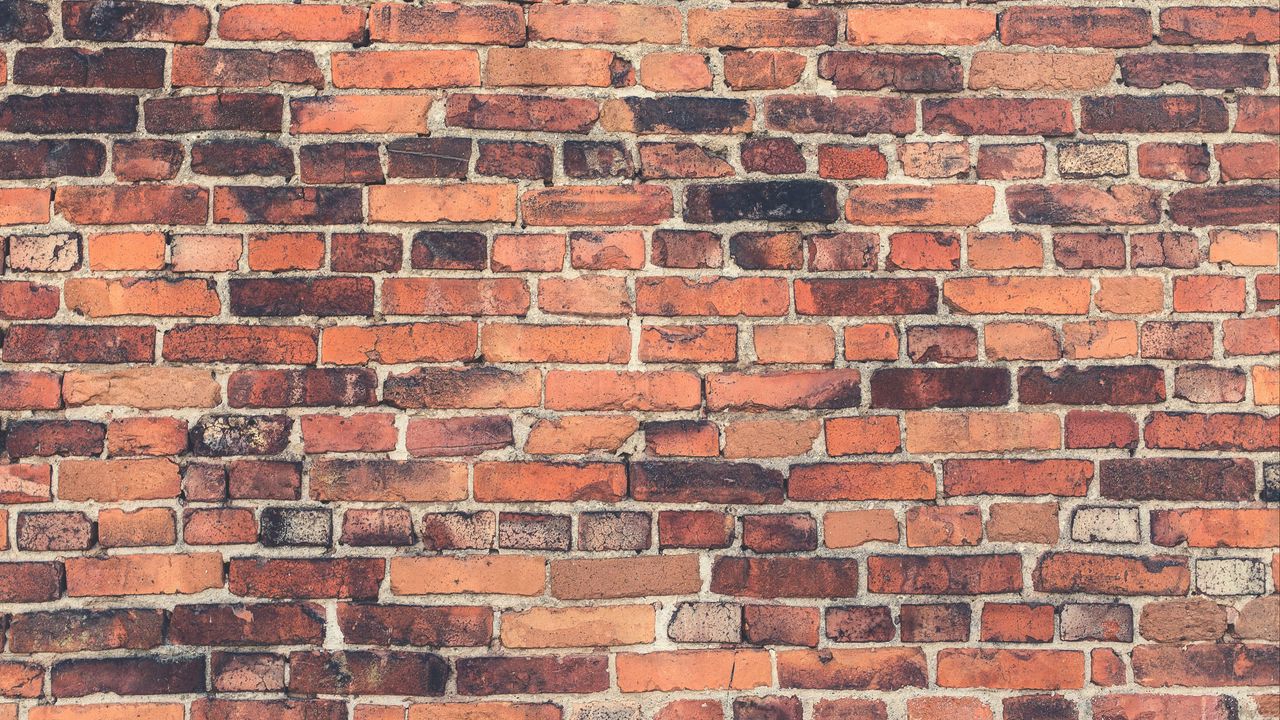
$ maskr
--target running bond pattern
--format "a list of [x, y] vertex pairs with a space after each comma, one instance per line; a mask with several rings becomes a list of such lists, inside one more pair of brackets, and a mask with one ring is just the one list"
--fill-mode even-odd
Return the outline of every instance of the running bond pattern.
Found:
[[0, 0], [0, 223], [3, 227], [0, 516], [0, 718], [7, 720], [887, 720], [1225, 720], [1280, 716], [1280, 419], [1280, 278], [1277, 263], [1280, 10], [1256, 0], [946, 3], [648, 1], [289, 4]]

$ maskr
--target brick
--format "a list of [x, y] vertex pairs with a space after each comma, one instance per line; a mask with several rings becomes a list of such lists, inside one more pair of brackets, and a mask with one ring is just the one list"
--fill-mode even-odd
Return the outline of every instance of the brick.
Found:
[[775, 95], [767, 98], [764, 103], [765, 125], [772, 130], [805, 133], [835, 133], [857, 135], [888, 132], [897, 135], [905, 135], [915, 131], [915, 105], [908, 100], [895, 98], [851, 97], [830, 98], [817, 96], [787, 95]]
[[[24, 42], [36, 42], [48, 38], [52, 32], [52, 26], [48, 16], [48, 10], [37, 3], [31, 2], [15, 3], [13, 10], [13, 21], [6, 26], [3, 36], [5, 40], [18, 40]], [[69, 31], [68, 37], [72, 36]]]
[[[856, 225], [880, 225], [885, 224], [922, 226], [945, 225], [976, 225], [992, 212], [994, 196], [989, 186], [958, 184], [942, 184], [934, 186], [897, 185], [862, 186], [850, 192], [845, 211], [846, 219]], [[960, 213], [956, 211], [957, 206], [964, 208]]]
[[920, 412], [907, 414], [906, 418], [908, 449], [915, 452], [988, 452], [1035, 449], [1055, 449], [1059, 447], [1059, 425], [1056, 417], [1039, 413], [978, 412], [961, 414]]
[[630, 332], [628, 328], [617, 326], [549, 325], [535, 327], [522, 325], [493, 323], [485, 326], [481, 340], [481, 352], [485, 357], [497, 362], [514, 362], [626, 363], [630, 354]]
[[136, 98], [130, 96], [72, 92], [49, 95], [11, 95], [0, 103], [0, 126], [8, 132], [42, 134], [76, 133], [128, 133], [136, 130], [138, 115]]
[[1274, 514], [1262, 509], [1242, 508], [1238, 509], [1166, 510], [1156, 511], [1152, 516], [1152, 542], [1164, 546], [1176, 546], [1185, 542], [1188, 547], [1266, 547], [1274, 545], [1276, 519]]
[[[28, 457], [71, 456], [96, 456], [102, 451], [106, 430], [102, 424], [81, 420], [64, 421], [46, 420], [28, 420], [9, 423], [5, 449], [15, 458]], [[21, 468], [25, 466], [7, 466], [12, 473], [14, 467]]]
[[731, 516], [713, 511], [661, 511], [658, 520], [659, 544], [662, 548], [680, 547], [685, 548], [723, 548], [729, 546], [734, 536], [735, 522]]
[[1061, 624], [1060, 636], [1065, 640], [1079, 640], [1090, 639], [1114, 642], [1132, 642], [1133, 636], [1132, 608], [1123, 604], [1073, 604], [1063, 606], [1060, 612]]
[[759, 504], [779, 501], [783, 494], [784, 477], [778, 472], [757, 465], [744, 463], [659, 462], [645, 462], [630, 466], [630, 495], [637, 500], [655, 502], [691, 501]]
[[1066, 650], [1015, 650], [1003, 649], [975, 650], [950, 648], [939, 652], [939, 685], [946, 687], [975, 687], [1047, 690], [1081, 688], [1084, 681], [1084, 657], [1082, 652]]
[[864, 454], [891, 453], [900, 449], [900, 432], [898, 419], [892, 416], [854, 417], [830, 418], [824, 422], [825, 442], [828, 454], [834, 456]]
[[964, 87], [959, 60], [938, 54], [917, 54], [838, 52], [828, 52], [819, 57], [819, 77], [831, 80], [836, 89], [875, 90], [887, 88], [908, 92], [955, 91]]
[[543, 655], [523, 657], [473, 657], [460, 660], [457, 670], [458, 694], [476, 696], [500, 694], [584, 693], [599, 692], [609, 686], [608, 655], [583, 655], [549, 656]]
[[898, 523], [892, 510], [853, 510], [829, 512], [823, 516], [824, 538], [826, 546], [833, 548], [855, 547], [871, 542], [884, 542], [897, 543], [899, 536]]
[[1070, 552], [1056, 552], [1043, 555], [1038, 562], [1034, 574], [1034, 584], [1037, 591], [1053, 593], [1079, 593], [1125, 595], [1184, 595], [1189, 587], [1189, 570], [1186, 559], [1167, 556], [1159, 556], [1140, 558]]
[[1054, 635], [1054, 606], [1045, 604], [989, 603], [983, 607], [981, 619], [981, 637], [982, 641], [1007, 642], [1051, 642]]
[[805, 454], [810, 451], [820, 431], [820, 425], [816, 420], [798, 421], [776, 420], [752, 420], [748, 419], [729, 424], [725, 429], [725, 456], [731, 458], [756, 456], [763, 457], [785, 457]]
[[248, 700], [214, 699], [205, 698], [192, 703], [192, 720], [215, 720], [219, 718], [241, 718], [263, 713], [278, 716], [287, 720], [308, 720], [313, 717], [322, 720], [338, 720], [346, 711], [344, 704], [334, 700]]
[[751, 643], [762, 645], [792, 645], [814, 647], [818, 642], [819, 615], [817, 608], [796, 608], [761, 605], [749, 605], [744, 607], [743, 632]]
[[1252, 44], [1267, 43], [1280, 36], [1275, 29], [1273, 21], [1279, 16], [1274, 8], [1256, 7], [1228, 8], [1219, 10], [1203, 7], [1176, 7], [1162, 10], [1160, 14], [1160, 41], [1165, 44], [1181, 45], [1203, 43], [1233, 43]]
[[1010, 380], [1007, 372], [994, 368], [957, 368], [929, 368], [925, 369], [889, 368], [878, 370], [871, 377], [872, 407], [880, 408], [919, 409], [933, 407], [1001, 406], [1010, 399]]
[[606, 186], [538, 189], [526, 191], [521, 199], [525, 220], [529, 225], [545, 226], [611, 224], [655, 224], [671, 216], [672, 201], [670, 191], [663, 187], [648, 185], [633, 186]]
[[927, 595], [969, 595], [1016, 591], [1022, 588], [1021, 559], [1016, 555], [899, 556], [873, 556], [868, 559], [868, 591], [875, 593], [893, 593]]
[[435, 50], [431, 51], [372, 51], [336, 53], [331, 56], [334, 87], [341, 88], [377, 88], [410, 89], [466, 86], [480, 84], [479, 58], [474, 51]]
[[1036, 90], [1041, 91], [1086, 90], [1105, 86], [1110, 80], [1115, 68], [1115, 57], [1106, 53], [1079, 55], [1070, 53], [980, 51], [974, 54], [970, 67], [969, 87], [973, 89], [999, 88], [1006, 90]]
[[712, 84], [712, 75], [705, 58], [701, 55], [693, 53], [673, 53], [651, 53], [644, 56], [640, 64], [640, 81], [646, 88], [659, 92], [673, 92], [709, 89]]
[[900, 616], [902, 628], [902, 639], [906, 642], [966, 641], [969, 637], [970, 611], [968, 607], [962, 604], [939, 604], [921, 605], [911, 604], [902, 606]]
[[164, 633], [164, 614], [157, 610], [64, 610], [23, 613], [13, 616], [10, 622], [10, 649], [16, 653], [57, 652], [72, 652], [80, 650], [104, 650], [117, 649], [146, 650], [162, 645]]
[[370, 9], [369, 22], [370, 39], [376, 42], [410, 43], [519, 44], [525, 37], [524, 20], [518, 9], [496, 4], [473, 6], [413, 7], [397, 6], [390, 3], [379, 3]]
[[439, 656], [434, 654], [379, 650], [334, 652], [320, 651], [290, 653], [289, 659], [290, 677], [289, 690], [301, 693], [325, 693], [330, 694], [435, 696], [444, 694], [444, 686], [449, 674], [448, 664]]
[[917, 507], [909, 508], [906, 515], [906, 528], [907, 546], [912, 547], [945, 546], [970, 546], [978, 544], [981, 539], [982, 519], [980, 509], [975, 506], [954, 506], [950, 507]]
[[847, 39], [854, 44], [925, 45], [970, 45], [980, 43], [996, 32], [996, 14], [984, 10], [965, 8], [878, 8], [874, 9], [851, 9], [847, 11]]
[[[694, 46], [725, 47], [771, 47], [828, 45], [835, 43], [837, 21], [833, 12], [823, 9], [797, 11], [791, 10], [735, 9], [717, 10], [700, 9], [689, 14], [688, 20], [690, 41]], [[762, 25], [770, 28], [768, 32], [762, 32]]]
[[1018, 44], [1040, 46], [1123, 48], [1145, 46], [1152, 38], [1152, 22], [1149, 11], [1133, 8], [1074, 8], [1019, 7], [1009, 9], [1001, 13], [999, 34], [1001, 42], [1007, 45]]
[[740, 650], [693, 650], [647, 653], [620, 653], [616, 657], [619, 690], [623, 692], [639, 692], [693, 690], [739, 690], [768, 685], [771, 679], [771, 665], [767, 651], [744, 649]]
[[890, 279], [870, 278], [796, 280], [795, 287], [797, 313], [803, 315], [850, 315], [865, 316], [931, 314], [937, 311], [937, 286], [931, 279]]
[[1159, 687], [1192, 683], [1199, 686], [1221, 686], [1256, 685], [1265, 686], [1274, 684], [1276, 673], [1270, 657], [1275, 654], [1273, 645], [1223, 644], [1219, 645], [1159, 646], [1155, 645], [1142, 645], [1134, 647], [1133, 658], [1135, 680], [1141, 685]]
[[609, 463], [568, 464], [558, 463], [480, 463], [475, 468], [474, 484], [476, 500], [483, 502], [513, 502], [589, 500], [616, 501], [625, 495], [627, 482], [625, 470], [621, 464]]
[[384, 562], [377, 558], [294, 559], [275, 558], [271, 559], [232, 559], [228, 575], [229, 588], [233, 594], [246, 597], [285, 598], [344, 598], [367, 599], [376, 596], [384, 573]]
[[180, 645], [274, 645], [315, 643], [322, 640], [324, 623], [319, 606], [305, 604], [274, 603], [236, 606], [202, 605], [184, 605], [175, 607], [170, 621], [169, 632], [170, 642]]
[[[534, 454], [561, 454], [584, 453], [596, 450], [615, 452], [639, 427], [639, 423], [633, 418], [625, 416], [582, 416], [535, 422], [525, 445], [525, 451]], [[509, 429], [506, 436], [509, 443]]]
[[1084, 133], [1211, 132], [1225, 130], [1227, 125], [1226, 108], [1217, 98], [1198, 96], [1123, 96], [1091, 97], [1082, 99], [1081, 129]]
[[1164, 143], [1143, 143], [1138, 146], [1138, 168], [1140, 176], [1152, 178], [1176, 180], [1201, 183], [1209, 180], [1209, 152], [1207, 146], [1192, 144]]
[[879, 149], [871, 146], [845, 145], [820, 145], [818, 149], [818, 169], [820, 177], [840, 179], [883, 178], [887, 173], [887, 161]]
[[1243, 459], [1229, 460], [1172, 457], [1168, 458], [1137, 458], [1125, 460], [1105, 460], [1100, 463], [1100, 488], [1103, 497], [1118, 499], [1224, 500], [1246, 500], [1254, 493], [1253, 462]]
[[658, 277], [638, 278], [636, 284], [636, 305], [638, 313], [645, 315], [678, 316], [779, 316], [785, 314], [789, 301], [786, 295], [786, 281], [779, 278], [757, 278], [753, 277], [731, 278], [711, 276], [694, 278], [676, 277]]
[[1165, 233], [1139, 233], [1130, 238], [1133, 248], [1133, 263], [1136, 268], [1178, 268], [1189, 269], [1202, 263], [1202, 255], [1195, 237], [1188, 233], [1169, 232]]
[[921, 499], [933, 499], [936, 494], [933, 473], [925, 465], [917, 463], [828, 463], [794, 466], [788, 481], [788, 495], [794, 499], [817, 500]]
[[931, 134], [986, 135], [1037, 135], [1054, 136], [1071, 134], [1075, 129], [1070, 106], [1066, 101], [1050, 99], [975, 98], [923, 100], [922, 111], [925, 130]]
[[[437, 420], [425, 418], [411, 421], [406, 432], [406, 447], [412, 456], [454, 456], [477, 455], [489, 450], [507, 446], [513, 443], [512, 428], [510, 419], [494, 416], [452, 418]], [[389, 427], [391, 431], [387, 449], [395, 446], [395, 430]]]
[[978, 151], [977, 173], [979, 178], [988, 179], [1026, 179], [1042, 177], [1045, 171], [1045, 150], [1043, 146], [1022, 144], [1011, 144], [1007, 145], [980, 145]]
[[472, 555], [453, 557], [395, 557], [390, 564], [391, 590], [396, 595], [421, 595], [474, 593], [530, 596], [542, 594], [545, 586], [545, 560], [538, 557], [513, 555], [489, 557]]
[[0, 400], [0, 409], [11, 410], [36, 409], [56, 409], [61, 407], [61, 375], [53, 373], [28, 371], [0, 371], [0, 378], [12, 392], [6, 397]]
[[86, 550], [95, 544], [94, 526], [82, 512], [24, 512], [19, 514], [15, 539], [15, 543], [19, 550], [45, 551]]
[[175, 86], [253, 88], [269, 86], [276, 82], [323, 87], [323, 78], [312, 52], [301, 50], [270, 51], [246, 49], [213, 49], [197, 47], [175, 47], [170, 78]]
[[101, 364], [135, 362], [150, 363], [154, 358], [155, 331], [151, 328], [126, 326], [46, 325], [25, 324], [12, 326], [6, 336], [3, 348], [5, 360], [9, 362], [60, 362]]
[[609, 4], [587, 8], [568, 8], [548, 5], [531, 8], [528, 17], [528, 38], [538, 40], [558, 40], [575, 43], [618, 43], [623, 44], [646, 42], [666, 44], [677, 43], [680, 38], [680, 16], [674, 8], [621, 4]]
[[99, 543], [104, 547], [136, 547], [172, 545], [176, 540], [175, 516], [172, 511], [166, 508], [144, 508], [134, 511], [124, 511], [113, 509], [102, 510], [99, 514], [98, 521]]
[[0, 316], [8, 320], [24, 320], [47, 319], [53, 317], [58, 309], [60, 292], [55, 287], [38, 283], [25, 281], [0, 282]]
[[51, 691], [59, 697], [77, 697], [101, 693], [114, 693], [118, 695], [144, 695], [201, 692], [205, 691], [205, 659], [200, 656], [137, 656], [111, 659], [78, 659], [59, 661], [51, 669]]
[[1242, 87], [1261, 87], [1266, 85], [1268, 76], [1265, 56], [1260, 54], [1203, 53], [1192, 55], [1177, 53], [1144, 53], [1124, 56], [1119, 61], [1123, 84], [1133, 87], [1153, 88], [1177, 82], [1199, 89], [1232, 89]]
[[14, 225], [47, 223], [50, 218], [50, 207], [51, 191], [43, 188], [6, 188], [0, 195], [0, 225]]
[[1076, 366], [1065, 366], [1055, 371], [1048, 371], [1038, 368], [1021, 369], [1018, 379], [1019, 395], [1022, 402], [1033, 405], [1050, 404], [1083, 405], [1091, 404], [1116, 405], [1136, 405], [1162, 402], [1165, 397], [1163, 370], [1146, 364], [1126, 366], [1095, 366], [1088, 368]]
[[640, 556], [628, 558], [552, 560], [550, 569], [551, 593], [554, 597], [565, 599], [617, 598], [657, 595], [683, 595], [697, 592], [702, 583], [696, 554], [672, 554], [660, 556]]
[[74, 140], [44, 140], [12, 141], [0, 143], [0, 158], [4, 158], [6, 167], [0, 174], [6, 179], [21, 179], [65, 176], [92, 177], [101, 176], [105, 166], [105, 146], [97, 141]]
[[1079, 185], [1062, 184], [1058, 185], [1026, 185], [1010, 187], [1005, 196], [1011, 217], [1016, 221], [1031, 224], [1081, 225], [1110, 224], [1149, 224], [1159, 217], [1159, 193], [1144, 187], [1129, 185], [1116, 185], [1106, 190]]
[[596, 102], [583, 99], [528, 95], [488, 95], [457, 93], [450, 95], [446, 105], [446, 126], [493, 130], [533, 130], [550, 132], [579, 133], [588, 131], [600, 116], [600, 108]]
[[917, 648], [842, 649], [828, 650], [789, 650], [778, 653], [778, 674], [781, 687], [838, 690], [897, 690], [908, 687], [924, 687], [927, 679], [927, 671], [923, 652]]
[[222, 556], [217, 553], [192, 553], [188, 554], [151, 554], [117, 555], [99, 559], [91, 558], [71, 558], [67, 560], [67, 593], [70, 597], [163, 594], [189, 594], [223, 586]]
[[530, 610], [504, 613], [502, 636], [504, 647], [579, 647], [632, 645], [652, 642], [654, 638], [655, 613], [651, 605], [625, 605], [596, 608], [534, 608]]

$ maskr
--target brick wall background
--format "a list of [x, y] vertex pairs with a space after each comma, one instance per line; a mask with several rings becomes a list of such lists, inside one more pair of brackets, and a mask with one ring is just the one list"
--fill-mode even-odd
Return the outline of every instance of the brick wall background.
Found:
[[0, 222], [3, 228], [0, 513], [0, 719], [113, 720], [801, 720], [1223, 720], [1280, 716], [1280, 462], [1280, 276], [1277, 265], [1280, 10], [1265, 2], [797, 3], [709, 2], [226, 4], [113, 0], [0, 0]]

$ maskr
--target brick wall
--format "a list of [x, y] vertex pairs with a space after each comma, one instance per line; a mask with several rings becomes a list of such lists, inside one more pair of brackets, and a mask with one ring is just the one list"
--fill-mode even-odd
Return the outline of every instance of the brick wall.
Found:
[[0, 284], [0, 720], [888, 720], [1225, 720], [1280, 716], [1280, 419], [1280, 276], [1277, 265], [1280, 10], [1260, 0], [944, 3], [648, 1], [287, 4], [0, 0], [0, 225], [5, 226]]

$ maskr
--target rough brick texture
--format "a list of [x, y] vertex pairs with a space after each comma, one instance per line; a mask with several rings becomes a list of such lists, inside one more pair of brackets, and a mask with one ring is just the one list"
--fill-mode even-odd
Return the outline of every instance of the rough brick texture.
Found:
[[1280, 717], [1280, 278], [1277, 231], [1280, 220], [1280, 10], [1261, 0], [929, 0], [462, 2], [115, 0], [0, 0], [0, 720], [1233, 720]]

